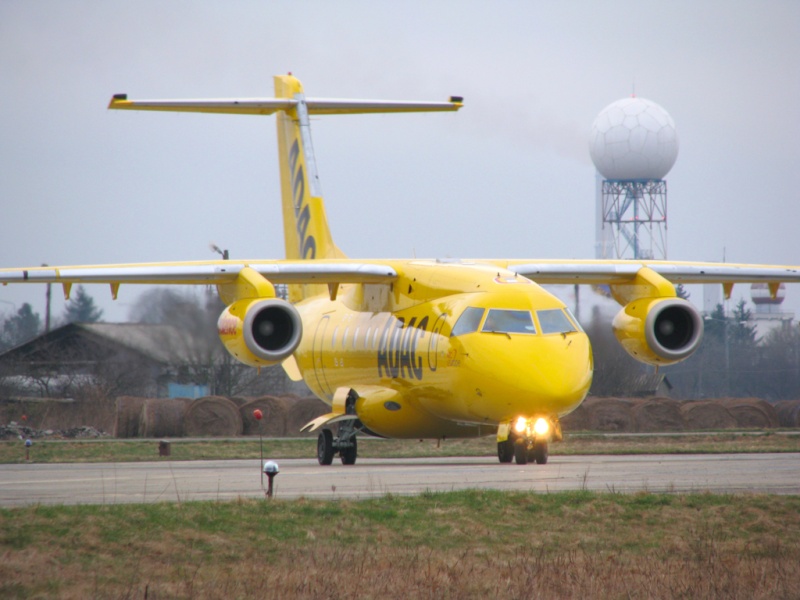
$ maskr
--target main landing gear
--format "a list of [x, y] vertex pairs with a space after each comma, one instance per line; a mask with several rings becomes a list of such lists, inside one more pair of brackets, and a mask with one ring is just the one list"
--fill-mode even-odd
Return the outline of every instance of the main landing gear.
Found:
[[340, 422], [338, 429], [338, 434], [335, 438], [331, 429], [323, 429], [318, 436], [317, 456], [319, 464], [327, 466], [331, 464], [336, 453], [338, 452], [343, 465], [355, 465], [357, 456], [357, 428], [361, 423], [356, 419], [351, 419]]

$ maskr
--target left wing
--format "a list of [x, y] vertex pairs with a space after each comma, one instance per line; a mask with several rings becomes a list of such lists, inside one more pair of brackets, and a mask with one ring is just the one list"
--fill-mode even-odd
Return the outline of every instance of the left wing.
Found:
[[800, 266], [680, 261], [623, 260], [597, 260], [525, 260], [491, 261], [540, 284], [560, 284], [625, 285], [633, 282], [642, 269], [648, 269], [672, 283], [702, 284], [715, 283], [722, 284], [726, 297], [730, 296], [733, 285], [739, 283], [768, 283], [771, 295], [775, 295], [781, 283], [800, 283]]
[[542, 284], [570, 283], [593, 284], [605, 284], [621, 283], [634, 277], [641, 268], [646, 267], [651, 269], [672, 282], [697, 284], [710, 283], [800, 282], [800, 266], [723, 263], [712, 263], [677, 261], [619, 260], [599, 260], [511, 260], [503, 263], [508, 269]]

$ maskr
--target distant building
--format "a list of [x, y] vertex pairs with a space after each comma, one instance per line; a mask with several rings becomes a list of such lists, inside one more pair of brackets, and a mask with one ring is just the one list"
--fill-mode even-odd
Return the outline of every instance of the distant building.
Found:
[[782, 304], [785, 299], [786, 289], [784, 284], [780, 284], [773, 298], [767, 283], [753, 283], [751, 287], [751, 299], [755, 307], [753, 314], [753, 320], [756, 327], [756, 340], [761, 343], [773, 329], [792, 327], [795, 315], [792, 311], [783, 311]]
[[191, 337], [169, 325], [91, 323], [87, 324], [73, 323], [54, 329], [0, 355], [0, 375], [4, 384], [0, 390], [0, 395], [19, 394], [30, 396], [55, 397], [73, 394], [74, 390], [94, 385], [103, 387], [113, 394], [121, 393], [151, 397], [168, 397], [171, 389], [184, 392], [191, 389], [196, 397], [208, 394], [208, 386], [192, 381], [190, 368], [203, 354]]

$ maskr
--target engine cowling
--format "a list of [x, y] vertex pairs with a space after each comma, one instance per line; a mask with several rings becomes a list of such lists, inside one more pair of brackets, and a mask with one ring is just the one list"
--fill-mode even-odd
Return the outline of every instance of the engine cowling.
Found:
[[639, 361], [656, 366], [673, 364], [685, 359], [695, 352], [701, 341], [703, 333], [703, 321], [697, 309], [685, 300], [678, 298], [645, 298], [631, 301], [614, 318], [612, 325], [617, 340], [630, 355]]
[[298, 312], [292, 304], [277, 298], [267, 299], [247, 299], [234, 302], [224, 310], [218, 321], [218, 330], [221, 340], [229, 353], [241, 362], [253, 366], [268, 366], [281, 362], [292, 354], [300, 343], [302, 336], [302, 321]]

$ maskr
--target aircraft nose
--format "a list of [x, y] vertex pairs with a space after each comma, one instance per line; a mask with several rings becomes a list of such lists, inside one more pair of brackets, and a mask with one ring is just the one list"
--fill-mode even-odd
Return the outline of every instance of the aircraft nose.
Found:
[[470, 355], [480, 373], [477, 377], [484, 387], [480, 389], [481, 396], [486, 399], [484, 409], [499, 421], [509, 420], [520, 415], [531, 416], [538, 414], [559, 415], [570, 411], [582, 401], [591, 385], [593, 364], [588, 338], [582, 331], [561, 335], [519, 337], [512, 339], [497, 336], [486, 352], [480, 356]]

